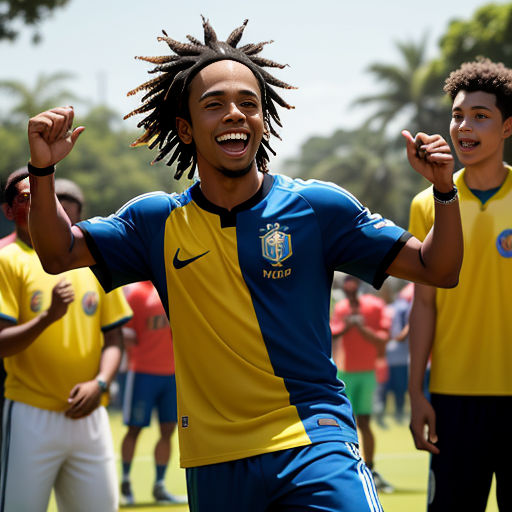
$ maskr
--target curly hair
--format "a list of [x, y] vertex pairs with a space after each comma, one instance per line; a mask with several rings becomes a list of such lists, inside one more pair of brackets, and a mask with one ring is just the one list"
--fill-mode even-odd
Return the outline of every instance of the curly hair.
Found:
[[282, 99], [272, 86], [288, 89], [296, 88], [271, 76], [263, 67], [282, 68], [286, 66], [258, 56], [265, 45], [274, 41], [247, 44], [237, 48], [248, 20], [230, 34], [225, 42], [219, 40], [209, 21], [203, 17], [204, 43], [187, 34], [188, 43], [181, 43], [171, 38], [163, 31], [164, 37], [158, 37], [158, 41], [164, 41], [174, 54], [157, 57], [143, 57], [139, 56], [134, 58], [158, 65], [148, 73], [160, 73], [157, 77], [142, 84], [128, 93], [129, 96], [145, 90], [147, 92], [141, 100], [142, 105], [126, 115], [125, 119], [137, 114], [149, 113], [146, 117], [138, 123], [138, 127], [144, 127], [145, 131], [132, 145], [147, 144], [151, 150], [158, 145], [158, 154], [152, 163], [158, 162], [170, 154], [167, 165], [177, 162], [175, 179], [180, 179], [184, 172], [188, 170], [188, 177], [192, 178], [197, 162], [197, 158], [194, 144], [184, 144], [179, 137], [176, 125], [176, 117], [182, 117], [190, 121], [188, 109], [188, 98], [190, 82], [199, 71], [211, 63], [221, 60], [232, 60], [242, 63], [252, 71], [258, 81], [262, 98], [262, 107], [264, 122], [264, 135], [256, 154], [256, 162], [260, 171], [267, 172], [268, 155], [267, 150], [276, 155], [269, 143], [270, 135], [280, 138], [273, 125], [282, 126], [275, 103], [287, 109], [295, 108]]
[[512, 70], [504, 66], [504, 63], [496, 63], [486, 58], [480, 58], [472, 62], [463, 63], [460, 68], [452, 72], [445, 81], [444, 92], [450, 95], [452, 102], [460, 91], [463, 90], [470, 92], [481, 91], [496, 95], [496, 106], [502, 112], [503, 121], [512, 115]]

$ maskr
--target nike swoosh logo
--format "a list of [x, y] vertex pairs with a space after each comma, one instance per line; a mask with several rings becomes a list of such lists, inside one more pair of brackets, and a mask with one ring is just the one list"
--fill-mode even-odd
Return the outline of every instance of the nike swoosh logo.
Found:
[[173, 261], [173, 265], [175, 269], [179, 269], [183, 268], [189, 264], [200, 258], [208, 253], [210, 251], [207, 251], [191, 258], [185, 259], [183, 260], [179, 259], [178, 255], [180, 250], [180, 248], [178, 248], [174, 256]]

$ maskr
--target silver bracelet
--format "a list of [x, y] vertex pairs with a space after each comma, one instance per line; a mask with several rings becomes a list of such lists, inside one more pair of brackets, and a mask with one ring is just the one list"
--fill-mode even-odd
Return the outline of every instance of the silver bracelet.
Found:
[[445, 193], [440, 192], [433, 186], [433, 193], [434, 201], [440, 204], [450, 204], [458, 200], [458, 188], [454, 185], [452, 191]]

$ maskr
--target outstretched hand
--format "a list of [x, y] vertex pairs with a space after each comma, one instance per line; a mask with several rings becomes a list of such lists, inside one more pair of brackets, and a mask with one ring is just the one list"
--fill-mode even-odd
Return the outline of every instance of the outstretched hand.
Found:
[[[441, 192], [450, 192], [453, 188], [453, 180], [454, 160], [448, 143], [439, 135], [430, 135], [420, 132], [413, 138], [409, 131], [403, 129], [402, 134], [406, 140], [406, 149], [409, 162], [414, 169], [432, 183]], [[415, 142], [420, 141], [418, 145]]]
[[72, 149], [79, 136], [85, 129], [85, 127], [78, 127], [72, 130], [74, 114], [73, 107], [59, 107], [41, 113], [30, 119], [28, 125], [28, 136], [30, 151], [30, 161], [33, 166], [40, 168], [48, 167], [57, 163], [67, 156]]

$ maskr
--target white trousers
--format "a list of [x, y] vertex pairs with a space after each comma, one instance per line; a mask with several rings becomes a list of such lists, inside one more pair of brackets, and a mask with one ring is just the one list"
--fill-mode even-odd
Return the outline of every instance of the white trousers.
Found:
[[87, 417], [77, 420], [69, 419], [62, 413], [40, 409], [23, 403], [6, 400], [4, 405], [3, 432], [1, 460], [0, 512], [46, 512], [52, 488], [55, 492], [59, 512], [114, 512], [118, 510], [118, 487], [112, 439], [108, 415], [104, 407], [100, 407]]

